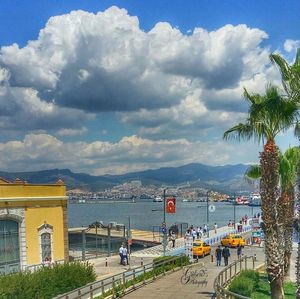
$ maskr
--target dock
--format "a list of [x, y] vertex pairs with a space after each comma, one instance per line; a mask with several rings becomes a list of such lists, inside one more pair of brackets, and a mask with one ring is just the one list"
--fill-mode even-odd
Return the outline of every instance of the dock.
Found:
[[[131, 230], [132, 245], [141, 245], [147, 247], [156, 245], [161, 244], [162, 240], [162, 235], [158, 232], [147, 231], [135, 229]], [[97, 235], [96, 232], [96, 228], [80, 227], [75, 228], [69, 228], [68, 231], [69, 235], [79, 235], [85, 233], [86, 236], [95, 237], [104, 238], [108, 238], [108, 228], [97, 228]], [[110, 229], [110, 238], [115, 239], [127, 239], [127, 230], [122, 226], [118, 226]]]

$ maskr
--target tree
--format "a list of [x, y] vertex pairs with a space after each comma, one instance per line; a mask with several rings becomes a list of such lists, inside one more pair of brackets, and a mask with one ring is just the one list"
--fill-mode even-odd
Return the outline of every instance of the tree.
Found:
[[295, 60], [294, 64], [290, 65], [288, 63], [285, 59], [278, 54], [271, 54], [270, 57], [271, 62], [277, 66], [281, 74], [282, 82], [282, 83], [287, 95], [291, 98], [300, 100], [300, 49], [298, 49]]
[[[291, 254], [292, 250], [292, 240], [295, 198], [295, 189], [297, 178], [297, 172], [299, 157], [299, 147], [294, 147], [286, 150], [286, 151], [282, 156], [280, 153], [279, 171], [280, 179], [281, 193], [277, 203], [278, 219], [278, 232], [279, 244], [283, 245], [279, 247], [280, 255], [282, 257], [284, 264], [282, 265], [285, 275], [289, 276]], [[256, 180], [261, 178], [261, 170], [259, 165], [252, 165], [246, 170], [245, 175], [246, 178], [252, 180]]]
[[279, 154], [275, 142], [275, 138], [279, 133], [287, 130], [296, 122], [298, 117], [297, 104], [280, 95], [277, 87], [268, 84], [264, 95], [256, 94], [249, 94], [245, 88], [244, 93], [244, 98], [249, 103], [248, 116], [245, 123], [241, 123], [226, 131], [223, 136], [224, 139], [234, 138], [240, 140], [248, 140], [253, 139], [264, 143], [263, 150], [260, 154], [261, 180], [260, 181], [260, 193], [262, 200], [262, 218], [264, 222], [265, 244], [266, 264], [266, 268], [271, 289], [271, 295], [273, 299], [279, 299], [284, 298], [283, 289], [283, 273], [281, 267], [283, 263], [280, 259], [279, 253], [278, 238], [277, 213], [276, 205], [279, 195], [279, 191], [278, 187], [279, 181]]
[[[277, 54], [271, 54], [270, 57], [271, 62], [275, 64], [278, 68], [281, 74], [282, 82], [284, 88], [288, 96], [293, 100], [297, 101], [298, 105], [300, 104], [300, 49], [298, 49], [294, 63], [290, 66], [284, 58]], [[300, 231], [298, 231], [298, 235], [299, 239], [296, 266], [297, 288], [296, 294], [297, 298], [300, 299]], [[300, 126], [298, 122], [295, 128], [295, 132], [299, 139], [300, 133]], [[298, 178], [300, 175], [300, 163], [298, 166]], [[298, 191], [298, 205], [300, 202], [300, 195]], [[300, 189], [300, 180], [298, 180], [298, 190]], [[300, 220], [298, 217], [298, 227], [300, 227]]]

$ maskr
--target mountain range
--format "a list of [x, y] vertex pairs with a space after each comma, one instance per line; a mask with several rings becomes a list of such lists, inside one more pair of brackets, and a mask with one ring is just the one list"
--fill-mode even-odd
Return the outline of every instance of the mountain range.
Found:
[[143, 185], [154, 185], [158, 186], [165, 185], [172, 185], [189, 184], [190, 186], [208, 188], [218, 191], [225, 191], [252, 190], [253, 186], [249, 185], [243, 178], [245, 172], [248, 166], [243, 164], [219, 166], [210, 166], [197, 163], [193, 163], [177, 167], [166, 167], [153, 170], [148, 170], [137, 172], [128, 173], [120, 175], [106, 175], [96, 176], [83, 173], [75, 173], [68, 169], [56, 169], [26, 172], [6, 172], [0, 171], [0, 176], [11, 181], [17, 178], [28, 181], [30, 183], [54, 183], [60, 178], [66, 183], [68, 190], [76, 188], [88, 191], [98, 191], [126, 182], [133, 180], [140, 180]]

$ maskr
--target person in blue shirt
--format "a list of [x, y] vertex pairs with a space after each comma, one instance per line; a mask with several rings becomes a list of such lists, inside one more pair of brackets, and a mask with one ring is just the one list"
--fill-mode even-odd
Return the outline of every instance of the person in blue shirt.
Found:
[[240, 244], [239, 244], [237, 248], [237, 255], [238, 259], [240, 259], [242, 255], [242, 248]]
[[221, 266], [222, 252], [221, 246], [219, 244], [218, 247], [217, 247], [215, 252], [216, 260], [217, 264], [215, 265], [220, 266]]
[[228, 264], [228, 260], [230, 256], [230, 252], [228, 247], [226, 245], [224, 249], [223, 247], [222, 254], [224, 258], [224, 263], [226, 267]]

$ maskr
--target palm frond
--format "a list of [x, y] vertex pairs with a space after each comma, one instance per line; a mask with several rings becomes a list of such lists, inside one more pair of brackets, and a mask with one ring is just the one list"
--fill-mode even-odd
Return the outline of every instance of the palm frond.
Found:
[[253, 136], [254, 130], [253, 132], [253, 127], [249, 124], [248, 123], [244, 124], [241, 123], [231, 128], [224, 132], [223, 137], [224, 140], [235, 139], [239, 141], [242, 139], [245, 140], [250, 140]]
[[261, 176], [261, 167], [258, 165], [250, 165], [252, 166], [248, 167], [244, 175], [244, 177], [249, 177], [247, 178], [253, 179], [255, 180], [260, 178]]

